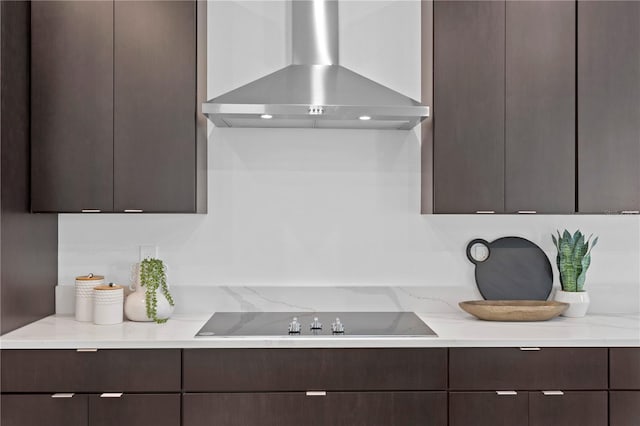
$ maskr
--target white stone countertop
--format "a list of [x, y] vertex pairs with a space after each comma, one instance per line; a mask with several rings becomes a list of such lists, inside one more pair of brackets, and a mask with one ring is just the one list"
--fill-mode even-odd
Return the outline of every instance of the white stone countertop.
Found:
[[165, 324], [126, 322], [116, 325], [102, 326], [78, 322], [70, 315], [55, 315], [44, 318], [0, 337], [0, 349], [7, 349], [150, 348], [215, 348], [320, 347], [617, 347], [640, 346], [640, 314], [587, 315], [583, 318], [568, 318], [560, 317], [544, 322], [491, 322], [481, 321], [463, 313], [434, 314], [417, 313], [436, 332], [439, 337], [301, 337], [297, 336], [263, 337], [193, 337], [210, 317], [211, 313], [204, 314], [176, 315]]

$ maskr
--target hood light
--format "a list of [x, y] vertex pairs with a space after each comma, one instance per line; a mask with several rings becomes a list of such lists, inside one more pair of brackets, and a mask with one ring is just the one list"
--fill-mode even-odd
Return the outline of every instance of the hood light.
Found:
[[371, 120], [371, 117], [366, 115], [364, 115], [359, 117], [359, 120], [366, 121]]
[[262, 114], [261, 117], [263, 119], [272, 119], [273, 116], [269, 114]]

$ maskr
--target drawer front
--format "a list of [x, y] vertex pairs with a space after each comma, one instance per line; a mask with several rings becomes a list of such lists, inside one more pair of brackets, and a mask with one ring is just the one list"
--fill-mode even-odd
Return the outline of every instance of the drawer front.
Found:
[[145, 425], [162, 426], [181, 426], [181, 397], [179, 393], [173, 394], [124, 394], [120, 397], [115, 398], [103, 397], [96, 395], [91, 395], [89, 399], [90, 426], [141, 426]]
[[609, 426], [637, 426], [640, 422], [640, 391], [611, 391], [609, 394]]
[[449, 397], [449, 426], [501, 426], [528, 425], [528, 392], [517, 392], [501, 395], [494, 392], [450, 392]]
[[445, 392], [328, 392], [324, 395], [309, 396], [302, 392], [271, 392], [269, 393], [215, 393], [185, 394], [183, 400], [184, 426], [218, 425], [233, 426], [259, 425], [264, 426], [298, 426], [302, 425], [317, 426], [369, 426], [374, 425], [397, 426], [447, 426], [446, 405], [447, 398]]
[[451, 348], [450, 353], [449, 387], [455, 390], [539, 390], [558, 389], [562, 390], [597, 389], [608, 389], [608, 357], [606, 348], [542, 348], [538, 350], [521, 350], [533, 348]]
[[610, 348], [610, 389], [633, 390], [640, 390], [640, 348]]
[[88, 426], [88, 412], [87, 395], [76, 395], [72, 397], [54, 398], [50, 394], [28, 395], [30, 394], [13, 395], [3, 394], [0, 398], [0, 425], [5, 426]]
[[575, 426], [608, 426], [608, 404], [606, 391], [583, 391], [565, 392], [561, 395], [557, 394], [546, 395], [541, 391], [529, 393], [529, 426], [547, 426], [552, 425]]
[[1, 350], [1, 392], [158, 392], [181, 391], [181, 349], [161, 350], [157, 349], [127, 350], [113, 350], [107, 349], [94, 352], [80, 352], [73, 350]]
[[447, 350], [442, 348], [432, 349], [378, 349], [363, 348], [353, 349], [185, 349], [183, 371], [184, 388], [186, 392], [280, 391], [337, 390], [437, 390], [446, 389]]

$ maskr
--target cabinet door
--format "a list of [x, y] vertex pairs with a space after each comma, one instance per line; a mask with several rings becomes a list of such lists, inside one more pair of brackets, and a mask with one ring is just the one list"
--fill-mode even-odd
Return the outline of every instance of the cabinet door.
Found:
[[119, 397], [102, 397], [98, 395], [90, 395], [89, 400], [89, 422], [91, 426], [138, 426], [142, 425], [165, 426], [181, 426], [181, 407], [180, 394], [124, 394]]
[[434, 1], [434, 113], [433, 117], [434, 135], [434, 213], [473, 213], [477, 211], [504, 212], [504, 134], [505, 2], [493, 1]]
[[609, 426], [637, 426], [640, 420], [640, 391], [611, 391], [609, 394]]
[[595, 213], [613, 211], [640, 210], [640, 1], [578, 1], [578, 207], [580, 212]]
[[506, 61], [505, 174], [505, 209], [507, 213], [522, 211], [536, 211], [542, 213], [574, 213], [575, 207], [575, 3], [568, 1], [506, 1]]
[[115, 161], [114, 182], [115, 197], [114, 201], [115, 211], [140, 210], [147, 212], [195, 212], [196, 206], [196, 1], [116, 1], [115, 6], [114, 154]]
[[31, 78], [32, 210], [39, 212], [79, 212], [84, 209], [96, 209], [110, 212], [113, 208], [113, 1], [38, 1], [31, 4], [32, 31], [31, 36]]
[[542, 392], [529, 392], [529, 426], [545, 426], [552, 425], [575, 426], [608, 426], [608, 413], [607, 391], [598, 392], [594, 391], [586, 392], [575, 391], [562, 394], [556, 394], [546, 395]]
[[518, 392], [514, 394], [499, 394], [495, 392], [449, 392], [449, 426], [500, 426], [527, 425], [528, 419], [528, 392]]
[[50, 395], [24, 394], [19, 395], [3, 394], [0, 398], [0, 425], [5, 426], [88, 426], [88, 408], [86, 395], [77, 395], [61, 398]]

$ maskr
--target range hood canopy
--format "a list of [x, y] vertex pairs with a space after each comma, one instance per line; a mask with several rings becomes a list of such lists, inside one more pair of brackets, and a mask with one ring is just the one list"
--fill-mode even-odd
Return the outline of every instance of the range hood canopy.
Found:
[[282, 69], [204, 103], [202, 107], [204, 114], [218, 127], [330, 128], [391, 129], [411, 129], [429, 115], [429, 107], [339, 65], [338, 60], [338, 0], [292, 0], [292, 64]]

